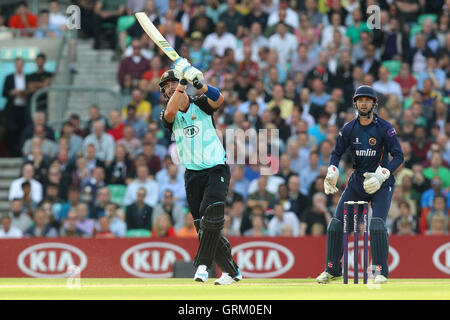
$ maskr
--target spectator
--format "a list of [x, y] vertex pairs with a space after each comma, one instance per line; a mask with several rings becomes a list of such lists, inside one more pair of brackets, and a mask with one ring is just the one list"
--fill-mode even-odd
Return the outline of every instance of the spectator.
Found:
[[133, 132], [133, 127], [129, 125], [125, 125], [123, 131], [123, 133], [124, 137], [117, 141], [117, 146], [121, 146], [125, 148], [126, 152], [130, 155], [131, 158], [134, 158], [136, 154], [137, 150], [141, 148], [141, 141], [135, 137], [134, 130]]
[[65, 219], [66, 219], [68, 211], [73, 208], [77, 208], [76, 207], [80, 202], [80, 192], [79, 188], [74, 187], [70, 187], [68, 191], [68, 201], [62, 205], [61, 209], [58, 216], [55, 216], [56, 220], [61, 221]]
[[63, 225], [60, 229], [59, 233], [61, 237], [85, 237], [85, 236], [84, 232], [77, 227], [78, 216], [75, 208], [73, 208], [69, 210], [69, 211]]
[[433, 56], [433, 52], [430, 49], [426, 44], [426, 40], [424, 34], [418, 33], [415, 38], [415, 43], [409, 52], [407, 56], [408, 62], [411, 66], [412, 72], [415, 73], [420, 73], [427, 70], [427, 58]]
[[280, 84], [275, 84], [273, 88], [272, 95], [273, 100], [269, 101], [266, 107], [270, 110], [275, 107], [279, 108], [281, 112], [281, 117], [285, 120], [290, 117], [291, 114], [294, 106], [293, 101], [288, 99], [285, 99], [284, 94], [284, 89], [282, 85]]
[[231, 33], [227, 32], [226, 25], [224, 21], [219, 21], [216, 25], [215, 32], [207, 35], [203, 43], [203, 48], [211, 52], [211, 54], [216, 55], [220, 57], [223, 57], [226, 48], [230, 48], [236, 51], [236, 44], [237, 40], [235, 36]]
[[33, 137], [25, 141], [25, 142], [22, 148], [22, 153], [25, 157], [29, 156], [32, 151], [33, 147], [39, 147], [44, 155], [51, 159], [51, 158], [55, 157], [58, 151], [58, 146], [55, 142], [48, 139], [44, 137], [44, 127], [41, 125], [36, 125]]
[[152, 220], [154, 224], [158, 216], [165, 213], [169, 215], [171, 222], [175, 229], [175, 230], [179, 230], [184, 224], [185, 220], [185, 214], [183, 208], [180, 204], [176, 202], [173, 191], [169, 189], [165, 189], [161, 202], [157, 204], [154, 208]]
[[278, 56], [278, 63], [281, 68], [286, 72], [286, 64], [292, 62], [296, 51], [297, 51], [297, 38], [293, 34], [289, 32], [286, 24], [282, 22], [278, 22], [276, 28], [276, 33], [269, 37], [269, 47], [277, 52]]
[[58, 38], [62, 37], [63, 34], [61, 29], [56, 25], [51, 24], [50, 21], [50, 14], [49, 10], [45, 9], [44, 9], [39, 12], [39, 24], [38, 28], [34, 34], [35, 39], [36, 38]]
[[106, 132], [113, 137], [115, 142], [116, 142], [122, 138], [123, 138], [123, 133], [124, 125], [122, 121], [121, 120], [121, 116], [119, 111], [115, 110], [112, 110], [110, 114], [111, 128]]
[[81, 137], [74, 133], [74, 128], [73, 124], [69, 121], [66, 121], [63, 125], [61, 137], [68, 139], [69, 143], [69, 158], [72, 160], [76, 158], [82, 151], [83, 147], [83, 140]]
[[[8, 27], [15, 29], [34, 29], [38, 27], [38, 19], [33, 13], [29, 12], [27, 2], [23, 1], [18, 4], [15, 14], [10, 17]], [[21, 32], [20, 36], [25, 37], [30, 37], [34, 34], [29, 32], [23, 31], [25, 32]]]
[[427, 139], [427, 135], [426, 130], [424, 126], [416, 126], [414, 130], [414, 139], [411, 145], [412, 153], [418, 161], [423, 162], [426, 160], [426, 156], [431, 145], [431, 142]]
[[112, 161], [114, 157], [114, 150], [115, 146], [113, 137], [103, 131], [105, 131], [105, 126], [102, 121], [98, 120], [93, 123], [93, 132], [84, 139], [83, 144], [85, 151], [88, 145], [94, 145], [97, 151], [96, 156], [99, 160], [104, 161], [106, 165], [109, 165]]
[[104, 180], [105, 176], [104, 167], [95, 167], [90, 178], [81, 184], [82, 195], [83, 201], [92, 204], [95, 200], [99, 189], [105, 186], [105, 182]]
[[446, 188], [450, 186], [450, 170], [442, 165], [442, 153], [439, 151], [434, 151], [433, 153], [432, 151], [431, 162], [431, 166], [427, 168], [423, 171], [425, 178], [432, 180], [435, 176], [439, 176], [442, 180], [442, 184], [443, 188]]
[[421, 233], [426, 234], [430, 234], [433, 227], [433, 219], [436, 217], [442, 217], [444, 221], [443, 222], [444, 227], [443, 228], [446, 233], [448, 231], [449, 221], [448, 215], [450, 210], [446, 208], [446, 200], [443, 195], [439, 194], [434, 197], [432, 207], [428, 210], [423, 210], [420, 220], [420, 229]]
[[110, 220], [105, 216], [104, 216], [99, 219], [99, 224], [98, 231], [96, 231], [95, 236], [96, 239], [109, 239], [114, 238], [116, 237], [114, 233], [111, 230], [110, 224]]
[[132, 126], [135, 135], [137, 139], [142, 139], [144, 136], [146, 132], [147, 128], [147, 123], [144, 121], [136, 117], [136, 107], [128, 104], [127, 109], [127, 117], [126, 117], [123, 122], [125, 126], [126, 125]]
[[194, 219], [191, 213], [189, 211], [185, 216], [185, 222], [183, 226], [177, 231], [176, 232], [176, 236], [180, 238], [196, 238], [197, 236], [197, 232], [194, 223]]
[[[126, 13], [126, 1], [124, 0], [115, 1], [111, 2], [111, 1], [100, 0], [95, 3], [94, 12], [94, 20], [92, 25], [93, 29], [94, 45], [94, 49], [96, 50], [100, 49], [101, 39], [101, 25], [105, 23], [113, 24], [113, 30], [117, 30], [116, 29], [118, 18]], [[116, 49], [116, 35], [110, 37], [109, 44], [111, 49]]]
[[148, 168], [145, 164], [141, 164], [136, 168], [137, 178], [130, 183], [127, 187], [124, 201], [124, 205], [128, 206], [137, 200], [137, 193], [138, 189], [142, 187], [146, 189], [146, 196], [144, 202], [150, 207], [154, 208], [158, 202], [159, 188], [158, 184], [153, 180], [149, 178]]
[[141, 44], [139, 40], [133, 40], [132, 43], [133, 52], [132, 56], [126, 57], [122, 60], [119, 67], [118, 76], [118, 81], [121, 87], [125, 86], [124, 85], [124, 78], [126, 74], [130, 74], [132, 78], [134, 85], [136, 85], [138, 80], [142, 78], [143, 73], [150, 68], [150, 64], [148, 60], [143, 57], [141, 53]]
[[30, 112], [27, 100], [27, 78], [23, 70], [25, 62], [22, 58], [15, 58], [15, 69], [14, 73], [7, 76], [4, 81], [2, 93], [4, 98], [7, 99], [5, 110], [6, 127], [5, 138], [7, 150], [9, 156], [18, 156], [20, 153], [20, 135], [27, 127], [30, 122]]
[[110, 190], [106, 187], [101, 187], [96, 194], [95, 202], [91, 208], [89, 215], [89, 218], [96, 220], [106, 214], [105, 210], [108, 203], [110, 203], [111, 199], [111, 195]]
[[30, 217], [24, 210], [23, 205], [20, 199], [13, 199], [10, 204], [10, 209], [9, 216], [11, 220], [11, 226], [16, 228], [20, 230], [22, 233], [26, 231], [31, 225], [32, 221]]
[[10, 216], [6, 215], [3, 215], [1, 222], [0, 235], [0, 239], [11, 238], [20, 238], [24, 237], [22, 231], [18, 228], [11, 225], [11, 220]]
[[268, 18], [267, 25], [269, 27], [277, 24], [280, 20], [280, 12], [284, 11], [285, 13], [285, 18], [284, 22], [294, 29], [298, 28], [299, 24], [299, 19], [298, 14], [295, 10], [291, 9], [288, 5], [288, 1], [286, 0], [280, 0], [279, 3], [278, 10], [275, 10], [271, 13], [270, 14]]
[[263, 216], [259, 215], [252, 215], [251, 218], [252, 228], [245, 231], [243, 235], [245, 236], [254, 237], [261, 237], [268, 236], [269, 234]]
[[168, 214], [164, 213], [165, 214], [162, 214], [157, 217], [153, 226], [152, 233], [152, 237], [158, 238], [161, 237], [176, 237], [176, 235], [174, 227], [172, 226], [170, 218]]
[[399, 205], [400, 213], [398, 217], [393, 221], [392, 228], [392, 234], [407, 235], [413, 235], [417, 233], [419, 229], [418, 230], [419, 225], [417, 219], [417, 217], [412, 214], [410, 204], [406, 201], [402, 201]]
[[329, 12], [329, 14], [329, 15], [331, 23], [332, 24], [325, 26], [321, 33], [321, 39], [322, 37], [321, 44], [322, 48], [327, 48], [330, 43], [333, 42], [333, 36], [336, 31], [340, 32], [343, 38], [344, 37], [346, 36], [346, 29], [342, 24], [343, 20], [339, 13], [332, 13], [331, 16]]
[[408, 34], [404, 33], [401, 29], [400, 22], [397, 17], [390, 17], [389, 22], [388, 30], [385, 32], [383, 41], [384, 43], [384, 49], [381, 58], [383, 60], [389, 60], [397, 58], [405, 57], [408, 53], [410, 46]]
[[300, 182], [300, 191], [303, 195], [307, 196], [309, 192], [310, 188], [312, 184], [316, 179], [319, 175], [320, 171], [319, 170], [319, 155], [317, 151], [314, 151], [309, 153], [309, 162], [305, 168], [301, 170], [299, 174]]
[[[109, 129], [109, 125], [108, 121], [106, 117], [100, 114], [99, 106], [95, 105], [91, 105], [89, 108], [88, 116], [89, 114], [89, 120], [87, 121], [85, 130], [86, 134], [81, 135], [85, 137], [93, 132], [93, 124], [98, 120], [100, 120], [104, 125], [105, 131]], [[70, 121], [74, 123], [74, 127], [78, 127], [76, 125], [77, 120], [73, 119]]]
[[444, 88], [445, 84], [446, 78], [445, 72], [437, 67], [436, 59], [433, 55], [426, 58], [426, 67], [423, 71], [419, 73], [417, 88], [422, 91], [425, 79], [431, 79], [433, 86], [436, 90], [440, 91]]
[[308, 136], [313, 137], [319, 146], [326, 138], [327, 134], [328, 121], [329, 123], [330, 116], [328, 113], [323, 110], [317, 110], [317, 114], [318, 122], [313, 126], [309, 128], [308, 128], [307, 132]]
[[430, 224], [430, 229], [425, 233], [428, 235], [444, 235], [448, 234], [448, 228], [445, 226], [448, 226], [448, 219], [446, 219], [446, 217], [441, 214], [440, 215], [436, 215], [432, 216]]
[[[27, 90], [29, 95], [31, 95], [40, 89], [50, 86], [53, 77], [53, 73], [49, 72], [44, 69], [46, 61], [46, 55], [42, 53], [37, 55], [35, 62], [36, 62], [37, 71], [27, 76]], [[39, 96], [37, 100], [37, 104], [36, 109], [39, 110], [43, 110], [45, 113], [47, 109], [47, 94]]]
[[386, 67], [382, 66], [379, 69], [378, 73], [379, 77], [380, 80], [376, 81], [373, 85], [373, 88], [379, 93], [383, 94], [385, 96], [389, 96], [387, 95], [393, 94], [397, 95], [399, 101], [403, 101], [403, 96], [401, 87], [400, 86], [397, 82], [390, 80], [389, 75], [389, 71]]
[[34, 169], [32, 163], [25, 163], [22, 168], [22, 177], [16, 179], [12, 182], [9, 190], [9, 194], [8, 198], [10, 202], [11, 201], [16, 198], [22, 199], [24, 195], [22, 188], [22, 184], [25, 182], [29, 183], [31, 187], [31, 200], [37, 204], [40, 203], [43, 198], [43, 192], [41, 183], [37, 181], [33, 178], [34, 174]]
[[410, 66], [408, 63], [404, 62], [401, 65], [400, 73], [395, 77], [392, 79], [400, 85], [402, 91], [403, 97], [404, 98], [408, 97], [410, 95], [411, 91], [415, 89], [417, 84], [417, 82], [416, 78], [412, 76], [410, 70]]
[[282, 205], [278, 203], [273, 207], [274, 215], [268, 225], [268, 234], [273, 237], [282, 235], [282, 231], [285, 226], [290, 226], [292, 229], [292, 236], [296, 237], [300, 235], [300, 222], [296, 216], [293, 212], [285, 212]]
[[[313, 230], [312, 229], [313, 225], [318, 224], [322, 225], [323, 228], [322, 231], [326, 230], [327, 227], [332, 218], [332, 216], [329, 211], [326, 205], [327, 200], [325, 194], [319, 192], [314, 194], [312, 201], [312, 207], [305, 212], [301, 221], [301, 234], [312, 235]], [[317, 234], [317, 230], [313, 231]]]
[[228, 234], [230, 236], [239, 236], [244, 234], [247, 230], [251, 228], [251, 226], [248, 215], [245, 212], [246, 207], [243, 201], [238, 200], [233, 203], [229, 213], [231, 220], [230, 229], [229, 227]]
[[290, 158], [288, 154], [282, 154], [280, 157], [280, 168], [277, 174], [279, 177], [283, 178], [285, 184], [286, 183], [287, 183], [290, 177], [294, 175], [296, 175], [297, 174], [290, 169]]
[[27, 229], [24, 234], [24, 237], [45, 237], [50, 238], [59, 236], [56, 229], [52, 227], [49, 223], [49, 217], [46, 212], [42, 209], [38, 209], [34, 214], [34, 225]]
[[[129, 105], [132, 105], [136, 107], [136, 116], [140, 119], [146, 122], [149, 122], [151, 113], [151, 108], [152, 108], [151, 104], [147, 101], [143, 99], [143, 95], [141, 90], [139, 89], [134, 89], [132, 92], [132, 99]], [[122, 107], [122, 117], [125, 118], [127, 117], [127, 106]], [[159, 77], [158, 80], [159, 82]]]
[[371, 73], [375, 78], [378, 74], [378, 72], [380, 68], [381, 64], [375, 56], [376, 49], [374, 45], [373, 44], [369, 44], [365, 50], [365, 58], [363, 58], [357, 61], [357, 65], [361, 67], [364, 74]]
[[226, 9], [219, 17], [219, 21], [224, 21], [226, 28], [226, 30], [239, 38], [243, 31], [244, 18], [236, 9], [236, 0], [226, 0]]
[[78, 229], [82, 231], [86, 236], [92, 237], [94, 234], [95, 225], [95, 221], [92, 219], [88, 218], [89, 212], [89, 208], [87, 204], [85, 203], [80, 203], [76, 206], [77, 220], [76, 225]]
[[[125, 237], [127, 229], [127, 224], [119, 217], [118, 213], [119, 209], [117, 205], [116, 204], [112, 202], [108, 202], [105, 207], [105, 217], [108, 219], [109, 223], [109, 227], [110, 231], [114, 234], [115, 237]], [[104, 217], [100, 217], [100, 219], [102, 218]]]
[[107, 180], [107, 184], [119, 184], [124, 185], [127, 183], [127, 179], [130, 178], [132, 170], [132, 163], [130, 159], [124, 146], [122, 145], [116, 145], [115, 152], [115, 156], [111, 164], [106, 168], [107, 174], [106, 173]]

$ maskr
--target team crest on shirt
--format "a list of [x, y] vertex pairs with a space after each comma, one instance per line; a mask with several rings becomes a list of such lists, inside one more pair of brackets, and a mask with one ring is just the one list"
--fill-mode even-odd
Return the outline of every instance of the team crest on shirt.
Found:
[[372, 138], [369, 139], [369, 144], [372, 146], [376, 145], [376, 139], [372, 137]]
[[188, 138], [192, 138], [196, 136], [198, 134], [199, 130], [198, 126], [192, 125], [191, 126], [185, 127], [183, 130], [184, 135]]

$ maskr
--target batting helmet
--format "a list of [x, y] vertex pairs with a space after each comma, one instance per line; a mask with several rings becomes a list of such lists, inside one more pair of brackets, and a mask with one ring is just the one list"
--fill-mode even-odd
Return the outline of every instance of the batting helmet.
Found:
[[371, 98], [375, 100], [375, 102], [377, 101], [377, 97], [376, 92], [372, 87], [366, 85], [362, 85], [357, 88], [353, 96], [353, 102], [356, 102], [356, 99], [359, 97], [367, 97]]
[[166, 97], [168, 100], [169, 98], [165, 92], [164, 86], [169, 82], [171, 81], [175, 81], [177, 82], [179, 81], [179, 77], [178, 76], [174, 70], [166, 70], [168, 71], [164, 72], [160, 79], [159, 85], [160, 89], [160, 92], [164, 95], [162, 96]]

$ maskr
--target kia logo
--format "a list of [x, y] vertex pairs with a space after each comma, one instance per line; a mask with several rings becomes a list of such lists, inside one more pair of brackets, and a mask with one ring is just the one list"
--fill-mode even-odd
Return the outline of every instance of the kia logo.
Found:
[[18, 256], [17, 263], [22, 272], [32, 277], [43, 278], [63, 278], [68, 276], [67, 271], [69, 267], [74, 265], [78, 266], [81, 272], [87, 265], [87, 258], [83, 251], [71, 245], [53, 242], [48, 242], [31, 246], [21, 252]]
[[432, 260], [437, 269], [447, 274], [450, 274], [450, 242], [447, 243], [442, 245], [434, 252]]
[[290, 270], [294, 264], [295, 260], [294, 256], [290, 250], [279, 244], [263, 241], [254, 241], [252, 242], [247, 242], [233, 247], [232, 254], [240, 268], [241, 273], [245, 276], [251, 278], [270, 278], [279, 276]]
[[162, 242], [147, 242], [129, 248], [122, 254], [120, 262], [123, 269], [130, 274], [142, 278], [163, 278], [172, 277], [172, 265], [178, 260], [191, 261], [191, 258], [188, 252], [182, 248], [176, 245]]
[[[399, 264], [400, 260], [400, 256], [397, 250], [390, 246], [389, 245], [388, 256], [388, 264], [389, 272], [393, 271]], [[364, 241], [359, 239], [358, 244], [358, 277], [363, 278], [363, 265], [364, 253], [363, 255], [364, 247]], [[353, 248], [354, 244], [353, 241], [349, 243], [349, 263], [348, 261], [349, 267], [349, 276], [353, 277], [354, 273], [354, 252]], [[368, 250], [369, 256], [369, 267], [371, 266], [370, 251], [370, 246]]]

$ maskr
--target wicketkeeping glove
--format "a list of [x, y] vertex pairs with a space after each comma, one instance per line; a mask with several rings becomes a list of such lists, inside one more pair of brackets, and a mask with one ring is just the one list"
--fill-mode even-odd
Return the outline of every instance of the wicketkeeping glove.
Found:
[[324, 183], [325, 194], [333, 194], [337, 192], [338, 190], [336, 186], [339, 175], [339, 171], [337, 167], [331, 164], [328, 168], [327, 174]]
[[368, 194], [372, 194], [379, 190], [382, 184], [388, 179], [390, 175], [390, 171], [388, 169], [380, 167], [379, 165], [375, 172], [367, 172], [362, 175], [366, 178], [365, 179], [363, 185], [364, 189]]

